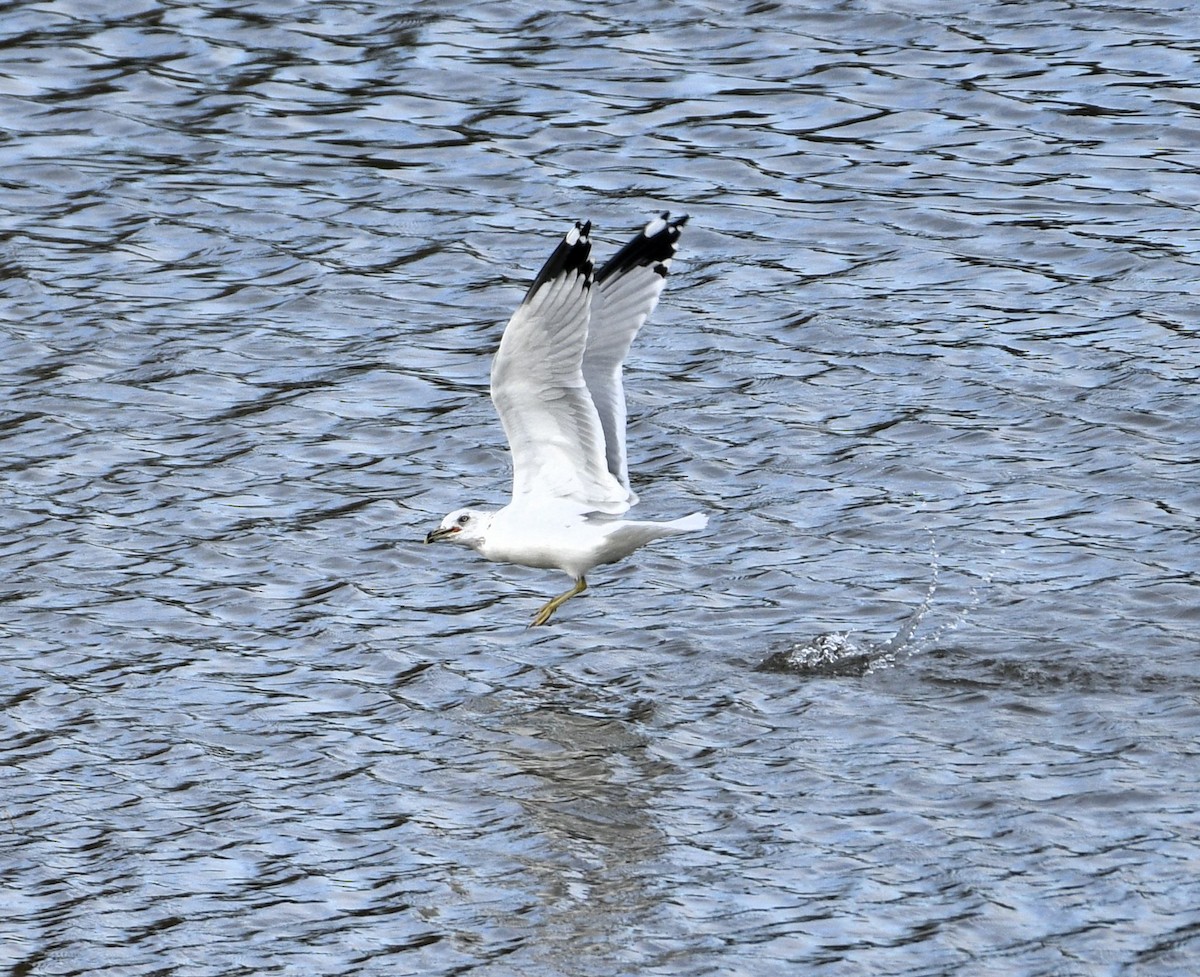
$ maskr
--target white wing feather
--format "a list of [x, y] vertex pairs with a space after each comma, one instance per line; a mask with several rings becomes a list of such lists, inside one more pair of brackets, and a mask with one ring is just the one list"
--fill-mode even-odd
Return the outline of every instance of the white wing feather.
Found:
[[627, 491], [610, 471], [605, 450], [605, 433], [581, 369], [588, 336], [593, 283], [588, 224], [577, 223], [555, 250], [506, 327], [491, 370], [492, 397], [510, 445], [513, 469], [513, 501], [535, 507], [554, 500], [568, 500], [582, 508], [619, 514], [629, 508]]
[[625, 438], [626, 408], [622, 379], [622, 366], [635, 336], [655, 307], [665, 284], [666, 277], [686, 216], [672, 221], [666, 213], [651, 221], [603, 267], [598, 275], [591, 306], [591, 319], [582, 371], [603, 430], [607, 468], [625, 490], [630, 506], [638, 501], [629, 484]]

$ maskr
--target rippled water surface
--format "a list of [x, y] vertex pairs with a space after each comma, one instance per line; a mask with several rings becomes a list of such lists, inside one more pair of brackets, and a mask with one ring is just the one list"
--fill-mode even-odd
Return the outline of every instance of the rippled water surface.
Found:
[[[674, 3], [71, 2], [9, 3], [0, 12], [0, 348], [1, 352], [0, 963], [10, 975], [1087, 975], [1185, 975], [1200, 955], [1198, 636], [1200, 124], [1194, 2]], [[487, 395], [489, 361], [508, 313], [570, 219], [591, 217], [601, 259], [654, 212], [692, 215], [663, 302], [628, 363], [631, 466], [646, 518], [707, 510], [711, 527], [600, 571], [545, 630], [524, 625], [566, 578], [420, 542], [446, 511], [506, 498], [507, 452]]]

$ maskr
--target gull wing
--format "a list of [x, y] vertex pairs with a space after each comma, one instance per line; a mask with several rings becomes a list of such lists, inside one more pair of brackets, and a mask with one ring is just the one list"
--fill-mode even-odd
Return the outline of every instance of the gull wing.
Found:
[[605, 264], [597, 276], [582, 371], [603, 430], [607, 468], [626, 492], [630, 506], [638, 500], [629, 485], [625, 444], [626, 408], [622, 379], [622, 366], [635, 336], [657, 304], [687, 215], [671, 221], [668, 212], [651, 221]]
[[513, 470], [513, 501], [541, 505], [553, 500], [569, 500], [587, 509], [620, 514], [628, 508], [627, 493], [608, 468], [602, 425], [581, 370], [588, 334], [593, 284], [588, 223], [576, 222], [549, 258], [505, 328], [491, 371], [491, 395], [510, 445]]

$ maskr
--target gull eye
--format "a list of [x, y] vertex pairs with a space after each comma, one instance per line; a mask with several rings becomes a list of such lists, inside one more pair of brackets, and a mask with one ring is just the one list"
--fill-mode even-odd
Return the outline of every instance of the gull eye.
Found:
[[470, 516], [467, 514], [463, 514], [458, 518], [457, 523], [460, 526], [465, 526], [470, 520]]

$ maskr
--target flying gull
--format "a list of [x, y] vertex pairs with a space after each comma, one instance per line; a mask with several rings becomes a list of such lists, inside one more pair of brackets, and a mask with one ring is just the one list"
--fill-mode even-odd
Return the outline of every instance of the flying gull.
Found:
[[425, 538], [426, 543], [446, 540], [471, 547], [488, 560], [563, 571], [574, 580], [574, 587], [543, 605], [529, 626], [545, 625], [560, 606], [586, 589], [585, 574], [598, 565], [619, 561], [653, 540], [704, 529], [708, 518], [699, 512], [667, 522], [637, 521], [621, 518], [638, 500], [629, 483], [625, 439], [626, 410], [621, 367], [636, 334], [658, 302], [686, 217], [672, 219], [666, 213], [651, 221], [594, 275], [590, 252], [590, 222], [575, 222], [542, 268], [505, 329], [491, 370], [491, 395], [509, 442], [513, 472], [512, 501], [496, 512], [465, 508], [450, 513]]

